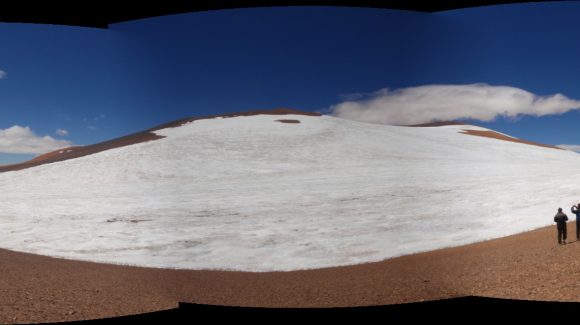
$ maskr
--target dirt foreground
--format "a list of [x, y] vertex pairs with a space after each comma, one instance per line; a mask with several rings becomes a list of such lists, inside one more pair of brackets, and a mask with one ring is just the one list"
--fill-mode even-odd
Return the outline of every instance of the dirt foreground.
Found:
[[[259, 273], [216, 271], [175, 270], [133, 267], [66, 260], [0, 249], [0, 323], [53, 322], [104, 318], [176, 308], [179, 302], [239, 306], [294, 307], [322, 307], [379, 305], [430, 300], [470, 295], [518, 299], [565, 301], [580, 301], [580, 242], [573, 241], [565, 245], [557, 245], [555, 227], [548, 227], [516, 235], [464, 246], [405, 256], [374, 263], [314, 270]], [[575, 223], [568, 223], [569, 235], [575, 232]]]

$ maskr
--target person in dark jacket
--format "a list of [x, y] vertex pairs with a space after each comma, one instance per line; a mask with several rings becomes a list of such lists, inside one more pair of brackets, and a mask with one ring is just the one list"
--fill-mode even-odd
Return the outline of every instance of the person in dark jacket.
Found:
[[571, 208], [571, 212], [576, 215], [576, 236], [577, 240], [580, 240], [580, 203], [576, 206], [573, 205]]
[[567, 234], [567, 230], [566, 221], [568, 221], [568, 218], [566, 214], [562, 212], [562, 208], [558, 208], [558, 212], [554, 217], [554, 222], [556, 222], [557, 223], [558, 241], [559, 244], [566, 244]]

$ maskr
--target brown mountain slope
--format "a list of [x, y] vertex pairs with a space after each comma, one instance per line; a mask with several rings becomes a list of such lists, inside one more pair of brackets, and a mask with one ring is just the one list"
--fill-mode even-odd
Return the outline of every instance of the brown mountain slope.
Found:
[[524, 140], [519, 139], [510, 137], [493, 131], [473, 130], [464, 130], [460, 133], [471, 135], [485, 137], [492, 138], [500, 140], [513, 142], [531, 145], [549, 148], [553, 149], [564, 150], [564, 149], [555, 146], [543, 144], [541, 143]]
[[[477, 136], [491, 138], [499, 140], [519, 143], [531, 145], [560, 150], [564, 150], [564, 149], [551, 145], [543, 144], [541, 143], [513, 138], [491, 130], [487, 131], [481, 130], [463, 130], [459, 133]], [[408, 125], [411, 127], [435, 127], [453, 125], [469, 125], [460, 122], [454, 121], [439, 121], [441, 122], [423, 123], [425, 124]]]

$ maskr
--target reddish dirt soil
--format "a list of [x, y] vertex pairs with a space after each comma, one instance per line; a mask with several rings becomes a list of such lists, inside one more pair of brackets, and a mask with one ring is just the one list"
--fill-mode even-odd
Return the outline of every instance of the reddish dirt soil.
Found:
[[[378, 305], [420, 301], [471, 295], [518, 299], [568, 301], [580, 301], [580, 242], [573, 241], [566, 245], [557, 245], [555, 226], [507, 237], [469, 245], [404, 256], [373, 263], [313, 270], [262, 273], [156, 269], [93, 263], [53, 258], [4, 250], [0, 250], [0, 323], [25, 322], [51, 322], [103, 318], [175, 308], [179, 302], [239, 306], [290, 307], [321, 307]], [[574, 223], [568, 223], [569, 235], [574, 232]]]
[[[499, 133], [493, 131], [473, 130], [464, 130], [459, 133], [490, 138], [501, 140], [531, 145], [549, 148], [554, 149], [562, 150], [564, 149], [555, 146], [543, 144], [535, 142], [518, 139], [509, 137]], [[463, 123], [454, 121], [442, 121], [436, 122], [422, 124], [410, 125], [410, 127], [435, 127], [451, 125], [468, 125]]]
[[560, 148], [555, 146], [542, 144], [540, 143], [512, 138], [492, 131], [474, 130], [465, 130], [459, 133], [477, 136], [492, 138], [500, 140], [513, 142], [520, 143], [537, 146], [555, 149], [564, 150]]
[[77, 150], [82, 147], [76, 146], [72, 146], [70, 147], [64, 148], [53, 151], [36, 157], [29, 161], [31, 163], [52, 160], [63, 154]]

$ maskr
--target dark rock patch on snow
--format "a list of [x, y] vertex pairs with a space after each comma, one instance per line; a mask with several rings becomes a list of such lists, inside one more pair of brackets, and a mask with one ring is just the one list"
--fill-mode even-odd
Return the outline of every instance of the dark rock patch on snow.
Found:
[[282, 123], [296, 124], [301, 122], [299, 120], [289, 119], [278, 119], [280, 120], [275, 120]]

